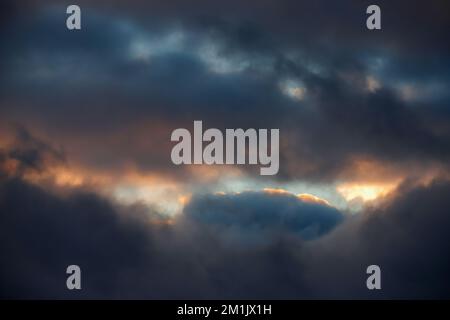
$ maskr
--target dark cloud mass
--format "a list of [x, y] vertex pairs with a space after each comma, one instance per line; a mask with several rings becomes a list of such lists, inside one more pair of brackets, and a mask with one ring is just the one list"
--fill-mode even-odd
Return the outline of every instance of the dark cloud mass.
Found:
[[[324, 203], [300, 198], [285, 192], [269, 191], [195, 196], [185, 208], [182, 215], [169, 219], [155, 210], [151, 211], [138, 205], [124, 206], [101, 197], [90, 190], [81, 188], [62, 194], [23, 181], [22, 173], [39, 168], [26, 158], [14, 158], [22, 169], [13, 175], [0, 175], [0, 253], [4, 258], [0, 268], [0, 298], [228, 298], [448, 298], [450, 294], [448, 287], [450, 262], [448, 255], [449, 243], [447, 228], [450, 222], [448, 213], [450, 188], [448, 181], [437, 181], [427, 186], [411, 187], [405, 184], [379, 206], [368, 209], [356, 216], [347, 216]], [[75, 263], [81, 266], [83, 274], [83, 290], [75, 293], [65, 288], [65, 267]], [[378, 293], [365, 289], [366, 266], [377, 263], [383, 271], [383, 290]], [[41, 143], [30, 147], [41, 156], [50, 147]], [[27, 142], [35, 139], [23, 132]], [[29, 149], [22, 147], [26, 155]]]
[[[1, 1], [0, 7], [0, 298], [444, 298], [449, 299], [450, 155], [450, 1], [376, 1], [382, 9], [382, 31], [368, 31], [365, 26], [366, 8], [373, 1], [302, 1], [298, 0], [262, 1], [142, 1], [76, 1], [82, 9], [82, 30], [69, 32], [65, 26], [65, 4], [53, 0], [37, 1]], [[212, 167], [175, 166], [170, 159], [172, 130], [193, 127], [193, 120], [202, 120], [205, 128], [280, 128], [280, 171], [276, 177], [260, 178], [246, 166]], [[357, 215], [313, 196], [302, 196], [279, 189], [302, 185], [333, 188], [335, 195], [346, 182], [361, 192], [352, 199], [338, 199], [364, 202]], [[66, 266], [78, 263], [83, 271], [83, 290], [76, 292], [65, 289]], [[366, 267], [372, 263], [382, 267], [382, 291], [369, 291], [366, 287]], [[375, 195], [376, 201], [366, 202], [361, 195], [373, 199], [374, 181], [393, 188]], [[177, 215], [167, 213], [173, 207], [180, 208]], [[242, 192], [249, 185], [258, 187]], [[217, 192], [223, 185], [228, 192]]]
[[[64, 199], [17, 179], [2, 180], [0, 203], [1, 234], [0, 251], [3, 258], [0, 275], [2, 285], [0, 293], [3, 298], [305, 298], [448, 298], [450, 294], [448, 287], [450, 261], [448, 257], [449, 243], [447, 228], [450, 222], [448, 213], [450, 186], [447, 182], [437, 182], [428, 187], [414, 188], [395, 198], [382, 209], [367, 212], [349, 219], [317, 240], [306, 241], [296, 232], [284, 232], [280, 220], [290, 224], [284, 227], [296, 231], [298, 222], [307, 224], [308, 211], [330, 210], [325, 208], [301, 207], [292, 210], [293, 217], [286, 219], [285, 207], [293, 200], [286, 196], [254, 194], [230, 197], [210, 206], [216, 199], [207, 197], [196, 200], [189, 210], [203, 206], [221, 210], [217, 217], [206, 214], [193, 215], [189, 213], [172, 224], [152, 224], [138, 208], [120, 208], [86, 191], [80, 191]], [[83, 271], [83, 290], [78, 293], [70, 292], [65, 288], [65, 266], [78, 262]], [[381, 266], [383, 274], [383, 291], [369, 292], [365, 287], [365, 268], [373, 262]], [[280, 232], [254, 232], [258, 228], [262, 229], [269, 218]], [[323, 220], [325, 225], [330, 218], [323, 215], [308, 223], [312, 226]], [[257, 212], [256, 217], [248, 221], [252, 211]], [[239, 207], [243, 214], [237, 215], [234, 207]]]
[[183, 212], [188, 219], [193, 219], [198, 223], [225, 228], [224, 233], [230, 232], [233, 237], [242, 237], [257, 241], [263, 239], [271, 233], [292, 233], [304, 239], [312, 239], [327, 233], [343, 220], [342, 214], [337, 210], [324, 204], [307, 202], [289, 194], [275, 194], [256, 192], [245, 192], [238, 194], [212, 195], [200, 196], [190, 202]]
[[[449, 27], [448, 4], [444, 1], [382, 2], [384, 30], [371, 33], [364, 28], [365, 4], [353, 2], [309, 4], [305, 1], [266, 2], [256, 6], [239, 2], [216, 5], [201, 1], [188, 5], [183, 2], [167, 5], [160, 2], [133, 2], [126, 10], [121, 2], [96, 3], [80, 2], [85, 11], [84, 29], [74, 34], [56, 26], [64, 24], [64, 8], [50, 1], [45, 5], [28, 5], [34, 10], [19, 10], [7, 29], [3, 28], [1, 38], [9, 44], [2, 47], [1, 113], [4, 121], [27, 122], [58, 138], [63, 145], [75, 148], [73, 140], [82, 132], [92, 138], [107, 139], [117, 132], [129, 132], [139, 123], [146, 126], [147, 134], [157, 141], [165, 141], [173, 128], [191, 125], [193, 120], [202, 119], [209, 127], [281, 127], [284, 143], [281, 150], [282, 162], [280, 177], [327, 181], [335, 179], [355, 155], [385, 160], [397, 165], [414, 162], [421, 166], [424, 160], [448, 164], [450, 146], [448, 102], [449, 50], [445, 35]], [[110, 159], [111, 167], [117, 167], [121, 160], [133, 162], [144, 170], [161, 169], [161, 163], [167, 160], [168, 146], [159, 146], [160, 152], [149, 156], [149, 152], [124, 141], [116, 145], [88, 146], [76, 151], [91, 166], [94, 158], [107, 158], [112, 151], [121, 156]], [[292, 81], [306, 92], [300, 102], [286, 95], [280, 87], [285, 81]], [[130, 139], [139, 140], [137, 134], [129, 133]], [[373, 79], [373, 87], [368, 89], [368, 79]], [[153, 129], [156, 122], [164, 128]]]

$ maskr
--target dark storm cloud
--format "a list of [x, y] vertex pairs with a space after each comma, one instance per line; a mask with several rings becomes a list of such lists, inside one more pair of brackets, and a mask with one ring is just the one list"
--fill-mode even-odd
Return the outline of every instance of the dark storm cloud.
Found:
[[[450, 292], [448, 288], [450, 260], [448, 254], [450, 240], [446, 229], [450, 222], [448, 196], [450, 192], [450, 186], [448, 182], [436, 181], [429, 186], [412, 188], [406, 184], [398, 190], [397, 196], [386, 205], [380, 208], [370, 209], [362, 215], [347, 223], [334, 233], [311, 245], [308, 256], [312, 268], [306, 272], [308, 279], [321, 279], [316, 293], [319, 297], [324, 291], [332, 298], [347, 297], [420, 298], [444, 298], [449, 296]], [[364, 286], [365, 275], [359, 272], [369, 264], [376, 264], [381, 267], [384, 279], [380, 295], [369, 293]], [[334, 265], [332, 273], [326, 266]]]
[[[449, 78], [450, 70], [448, 41], [444, 41], [449, 26], [448, 3], [437, 1], [378, 2], [382, 8], [383, 30], [377, 33], [365, 30], [366, 2], [343, 1], [338, 3], [293, 1], [251, 3], [239, 1], [220, 3], [204, 1], [166, 3], [158, 1], [110, 2], [106, 3], [80, 2], [83, 12], [83, 30], [69, 33], [64, 27], [65, 7], [52, 1], [26, 4], [7, 22], [9, 27], [2, 29], [1, 39], [9, 44], [1, 48], [2, 64], [0, 112], [4, 120], [22, 121], [38, 126], [63, 144], [73, 144], [74, 140], [100, 141], [126, 131], [127, 143], [106, 144], [92, 143], [76, 153], [84, 155], [85, 163], [115, 166], [126, 161], [135, 162], [140, 168], [152, 170], [169, 170], [169, 143], [150, 151], [139, 150], [132, 141], [142, 139], [141, 132], [135, 136], [131, 133], [138, 123], [147, 127], [148, 140], [167, 141], [173, 128], [190, 126], [193, 120], [203, 119], [205, 126], [223, 128], [244, 127], [269, 127], [281, 129], [281, 158], [280, 177], [326, 180], [334, 180], [356, 155], [400, 165], [412, 162], [420, 165], [433, 162], [448, 163], [450, 147]], [[279, 85], [291, 79], [306, 89], [305, 99], [298, 101], [285, 95]], [[371, 91], [366, 88], [367, 77], [376, 77], [382, 88]], [[402, 85], [420, 97], [412, 101], [402, 98]], [[182, 39], [169, 42], [178, 32], [182, 33]], [[153, 123], [161, 124], [156, 131]]]
[[[150, 208], [117, 205], [84, 188], [59, 195], [57, 188], [38, 187], [22, 180], [26, 172], [38, 172], [64, 161], [115, 173], [121, 165], [130, 161], [141, 169], [184, 177], [170, 164], [170, 131], [180, 127], [191, 128], [193, 120], [203, 120], [205, 127], [229, 128], [240, 127], [281, 128], [280, 178], [334, 181], [356, 156], [374, 158], [383, 166], [405, 167], [406, 175], [421, 173], [428, 164], [439, 164], [448, 171], [450, 147], [449, 45], [450, 13], [448, 1], [377, 1], [382, 9], [382, 31], [368, 32], [365, 27], [367, 1], [201, 1], [79, 1], [82, 11], [82, 31], [70, 32], [65, 29], [65, 6], [59, 1], [7, 1], [0, 4], [0, 124], [22, 122], [30, 129], [18, 128], [16, 142], [0, 151], [0, 298], [450, 298], [449, 232], [450, 183], [437, 181], [426, 187], [401, 187], [382, 205], [350, 218], [331, 207], [304, 202], [293, 196], [255, 192], [227, 195], [195, 195], [181, 216], [168, 220], [162, 213]], [[71, 292], [65, 289], [65, 267], [78, 263], [82, 269], [82, 292]], [[376, 293], [365, 288], [367, 265], [379, 264], [382, 271], [382, 290]], [[289, 96], [283, 87], [287, 82], [305, 89], [304, 97]], [[46, 138], [35, 138], [35, 130]]]
[[[197, 200], [183, 219], [175, 219], [173, 224], [152, 224], [147, 221], [153, 214], [136, 207], [119, 207], [83, 189], [61, 197], [15, 178], [2, 180], [0, 184], [0, 249], [3, 259], [0, 269], [1, 288], [0, 293], [1, 298], [269, 298], [448, 298], [450, 294], [448, 287], [450, 262], [446, 254], [450, 248], [447, 229], [450, 222], [448, 215], [450, 184], [439, 183], [406, 191], [384, 207], [355, 218], [348, 218], [333, 231], [317, 239], [305, 242], [286, 227], [274, 224], [272, 233], [265, 233], [265, 241], [248, 241], [256, 224], [264, 224], [265, 219], [280, 220], [286, 218], [284, 210], [292, 199], [280, 197], [275, 201], [262, 196], [244, 203], [240, 197], [231, 197], [219, 204], [223, 214], [210, 216], [204, 210], [217, 210], [219, 205], [208, 197]], [[65, 268], [71, 264], [78, 264], [82, 269], [82, 290], [74, 292], [65, 288]], [[366, 267], [371, 264], [379, 264], [382, 271], [382, 290], [378, 292], [368, 291], [365, 287]], [[310, 220], [299, 209], [291, 221]], [[233, 223], [240, 229], [234, 236], [230, 231]], [[268, 202], [276, 211], [269, 213]], [[260, 214], [254, 210], [258, 205], [262, 209]], [[303, 209], [318, 212], [316, 207]], [[251, 223], [245, 221], [252, 214]], [[194, 213], [194, 207], [201, 210]]]
[[[32, 298], [70, 297], [99, 298], [180, 298], [197, 297], [202, 298], [260, 296], [294, 295], [297, 288], [288, 279], [295, 274], [297, 265], [288, 264], [279, 266], [280, 261], [291, 262], [295, 246], [301, 246], [300, 238], [279, 234], [262, 245], [241, 247], [241, 240], [227, 244], [218, 236], [196, 220], [183, 221], [173, 226], [165, 226], [148, 224], [142, 212], [128, 208], [123, 214], [120, 209], [90, 193], [80, 192], [62, 199], [43, 190], [17, 180], [2, 181], [0, 188], [2, 196], [0, 201], [1, 239], [0, 251], [7, 259], [1, 266], [1, 298]], [[83, 271], [83, 290], [75, 294], [65, 289], [65, 267], [74, 263], [79, 264]], [[270, 284], [260, 281], [270, 275]]]
[[197, 223], [201, 223], [222, 229], [220, 232], [225, 234], [229, 233], [231, 237], [240, 237], [246, 239], [264, 242], [264, 238], [275, 232], [288, 234], [292, 233], [304, 239], [312, 239], [327, 233], [343, 220], [343, 216], [337, 209], [322, 204], [303, 201], [291, 194], [273, 194], [258, 192], [244, 192], [239, 194], [211, 195], [206, 195], [195, 198], [188, 204], [184, 211], [188, 219], [194, 219]]
[[[299, 115], [301, 127], [295, 128], [295, 120], [291, 119], [291, 125], [286, 130], [292, 137], [285, 146], [285, 151], [297, 150], [296, 159], [301, 159], [298, 163], [293, 162], [287, 167], [280, 166], [282, 173], [284, 169], [288, 169], [287, 175], [304, 172], [306, 177], [317, 179], [329, 179], [338, 174], [343, 167], [355, 156], [368, 156], [386, 163], [395, 164], [421, 161], [424, 164], [433, 160], [438, 160], [444, 163], [448, 162], [450, 149], [450, 136], [446, 133], [442, 134], [434, 132], [433, 124], [425, 121], [421, 116], [423, 110], [417, 111], [412, 109], [402, 101], [389, 89], [381, 89], [371, 94], [360, 93], [334, 81], [326, 81], [318, 86], [314, 84], [310, 87], [312, 95], [317, 95], [317, 100], [310, 102], [316, 108], [313, 113]], [[311, 172], [304, 171], [307, 162], [312, 162], [315, 167]], [[443, 127], [448, 128], [448, 119], [440, 119], [444, 122]], [[301, 137], [295, 140], [294, 136]]]

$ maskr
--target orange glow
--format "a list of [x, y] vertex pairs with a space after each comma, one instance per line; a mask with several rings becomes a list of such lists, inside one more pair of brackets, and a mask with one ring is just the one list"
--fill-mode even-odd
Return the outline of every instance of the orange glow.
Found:
[[57, 166], [41, 171], [30, 171], [25, 173], [23, 177], [26, 181], [36, 184], [40, 184], [44, 182], [52, 181], [56, 186], [63, 187], [79, 187], [84, 185], [95, 186], [108, 185], [106, 184], [111, 183], [111, 178], [105, 175], [99, 173], [89, 172], [77, 169], [72, 169], [65, 166]]
[[236, 166], [223, 166], [225, 167], [206, 165], [194, 165], [196, 166], [191, 166], [186, 169], [190, 172], [190, 177], [195, 180], [202, 183], [209, 183], [217, 181], [225, 177], [232, 178], [236, 178], [242, 176], [242, 172], [240, 168]]
[[340, 177], [341, 181], [351, 181], [355, 183], [358, 182], [364, 185], [368, 184], [371, 185], [385, 184], [386, 181], [402, 180], [407, 173], [400, 167], [388, 165], [377, 160], [366, 157], [356, 157], [356, 155], [342, 172]]
[[85, 179], [82, 175], [72, 172], [68, 170], [61, 170], [61, 171], [55, 174], [55, 182], [57, 185], [64, 186], [74, 186], [72, 187], [80, 186], [83, 184]]
[[[320, 204], [325, 205], [330, 205], [328, 201], [319, 197], [307, 193], [303, 193], [301, 194], [295, 195], [298, 199], [299, 199], [304, 202]], [[280, 188], [265, 188], [262, 190], [266, 193], [270, 194], [293, 195], [292, 193], [284, 189]]]
[[351, 201], [355, 199], [361, 199], [365, 202], [374, 200], [378, 198], [386, 195], [390, 192], [394, 190], [398, 183], [389, 183], [367, 184], [356, 184], [346, 183], [348, 184], [343, 184], [337, 187], [338, 192], [348, 201]]
[[263, 192], [270, 194], [292, 194], [286, 190], [285, 190], [281, 188], [265, 188], [264, 187]]
[[184, 205], [188, 204], [191, 199], [191, 195], [189, 194], [187, 195], [183, 195], [178, 197], [178, 201], [181, 205], [186, 206]]
[[[139, 172], [130, 167], [125, 168], [125, 170], [112, 174], [105, 172], [65, 166], [55, 166], [53, 167], [48, 167], [42, 171], [35, 171], [31, 170], [24, 173], [23, 178], [27, 181], [34, 184], [51, 186], [53, 184], [61, 189], [70, 188], [86, 187], [91, 190], [95, 190], [105, 196], [110, 197], [123, 204], [141, 203], [150, 207], [172, 214], [180, 212], [185, 204], [189, 202], [191, 194], [187, 194], [182, 184], [168, 177], [150, 172]], [[15, 173], [15, 162], [12, 160], [2, 164], [2, 166], [8, 166], [8, 171], [3, 171]]]
[[318, 197], [307, 193], [303, 193], [297, 195], [298, 198], [305, 202], [320, 204], [325, 205], [330, 205], [328, 201], [324, 199]]

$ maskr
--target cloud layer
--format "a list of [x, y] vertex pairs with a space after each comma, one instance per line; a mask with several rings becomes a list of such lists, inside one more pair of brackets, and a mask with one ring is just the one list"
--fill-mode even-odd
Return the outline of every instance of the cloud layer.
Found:
[[[272, 298], [449, 298], [448, 286], [450, 261], [446, 253], [450, 249], [447, 228], [450, 222], [448, 215], [450, 184], [440, 182], [406, 191], [388, 202], [382, 209], [377, 209], [346, 220], [317, 239], [305, 241], [305, 234], [309, 239], [308, 225], [316, 231], [318, 225], [327, 225], [331, 217], [340, 216], [322, 204], [306, 205], [288, 195], [271, 195], [264, 192], [230, 196], [218, 200], [216, 196], [201, 197], [186, 208], [186, 214], [170, 222], [161, 218], [150, 220], [140, 207], [123, 207], [114, 205], [90, 192], [81, 190], [69, 196], [61, 197], [15, 178], [2, 180], [0, 205], [1, 253], [5, 259], [0, 272], [2, 298]], [[65, 268], [71, 264], [78, 264], [82, 269], [83, 289], [79, 292], [70, 292], [65, 287]], [[365, 288], [366, 269], [369, 264], [379, 264], [382, 270], [382, 292], [372, 292]], [[218, 214], [212, 215], [202, 211], [201, 206]]]
[[[82, 31], [75, 33], [57, 27], [64, 22], [64, 8], [53, 4], [30, 7], [31, 12], [18, 9], [9, 21], [11, 34], [2, 33], [2, 39], [11, 39], [8, 46], [2, 47], [1, 113], [4, 122], [19, 122], [42, 132], [65, 147], [76, 162], [86, 167], [119, 170], [128, 162], [145, 172], [158, 171], [170, 175], [175, 169], [169, 166], [170, 134], [175, 128], [192, 126], [194, 120], [203, 120], [206, 126], [221, 128], [254, 127], [281, 128], [281, 172], [279, 178], [329, 182], [339, 179], [358, 158], [368, 158], [398, 170], [406, 165], [423, 171], [436, 164], [448, 168], [450, 137], [448, 105], [449, 65], [444, 30], [448, 29], [447, 3], [440, 1], [408, 3], [407, 9], [389, 2], [383, 3], [386, 31], [371, 34], [364, 29], [365, 5], [348, 2], [337, 5], [310, 5], [298, 1], [261, 5], [254, 16], [252, 6], [235, 2], [217, 7], [202, 1], [187, 6], [182, 3], [173, 6], [137, 1], [122, 12], [123, 6], [119, 1], [103, 5], [84, 2], [80, 4], [86, 12]], [[419, 13], [423, 20], [416, 24], [410, 20]], [[229, 19], [225, 18], [228, 11], [237, 11]], [[141, 12], [146, 12], [151, 19], [144, 19]]]
[[[447, 40], [450, 23], [449, 1], [377, 1], [382, 10], [382, 32], [369, 32], [365, 27], [367, 1], [265, 1], [253, 2], [231, 1], [77, 1], [82, 9], [82, 30], [73, 33], [65, 29], [65, 7], [56, 1], [3, 1], [0, 6], [0, 243], [0, 298], [187, 298], [450, 298], [449, 280], [450, 136], [450, 48]], [[194, 120], [202, 120], [205, 128], [280, 128], [280, 173], [275, 177], [261, 178], [247, 166], [234, 167], [174, 166], [170, 160], [170, 132], [181, 127], [191, 129]], [[300, 183], [319, 191], [325, 186], [350, 196], [341, 199], [349, 208], [355, 200], [364, 202], [356, 216], [314, 195], [280, 190], [285, 186], [295, 189]], [[65, 268], [71, 264], [81, 265], [83, 291], [73, 293], [65, 288]], [[366, 290], [366, 266], [377, 263], [382, 269], [382, 291]]]

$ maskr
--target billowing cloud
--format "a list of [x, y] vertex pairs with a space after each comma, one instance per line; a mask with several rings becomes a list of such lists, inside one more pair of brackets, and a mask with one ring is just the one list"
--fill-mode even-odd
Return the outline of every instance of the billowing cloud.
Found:
[[[448, 183], [435, 183], [429, 186], [412, 189], [390, 200], [383, 209], [377, 209], [353, 218], [347, 218], [333, 230], [313, 240], [303, 241], [303, 224], [317, 224], [336, 214], [320, 205], [308, 206], [293, 196], [262, 193], [250, 193], [217, 199], [224, 196], [205, 196], [193, 201], [186, 209], [186, 215], [170, 220], [135, 206], [126, 207], [114, 205], [90, 192], [81, 190], [62, 197], [14, 178], [2, 179], [0, 205], [1, 232], [0, 251], [4, 259], [0, 271], [2, 297], [29, 298], [309, 298], [448, 298], [448, 243]], [[74, 293], [65, 288], [65, 268], [71, 264], [78, 264], [82, 268], [83, 290]], [[375, 292], [365, 289], [366, 267], [371, 264], [381, 265], [383, 291]], [[254, 241], [254, 237], [264, 236], [264, 241]]]
[[[333, 233], [312, 244], [307, 255], [310, 265], [307, 276], [316, 286], [316, 298], [325, 295], [331, 298], [405, 298], [424, 299], [448, 297], [450, 293], [445, 283], [449, 278], [448, 271], [450, 260], [446, 253], [449, 249], [449, 239], [446, 231], [450, 217], [448, 213], [450, 186], [448, 182], [436, 181], [427, 187], [421, 186], [412, 188], [407, 185], [402, 186], [395, 196], [380, 207], [369, 209], [363, 214], [348, 221]], [[366, 275], [363, 269], [372, 264], [380, 265], [384, 279], [381, 292], [377, 293], [369, 292], [365, 286]]]
[[[382, 32], [365, 29], [367, 1], [296, 1], [292, 0], [252, 2], [170, 1], [77, 1], [82, 9], [82, 30], [72, 33], [65, 28], [65, 7], [55, 0], [37, 1], [3, 1], [0, 5], [0, 243], [0, 296], [27, 298], [65, 297], [115, 298], [449, 298], [448, 232], [450, 136], [450, 50], [447, 33], [450, 28], [449, 1], [378, 1], [382, 11]], [[176, 166], [170, 161], [171, 132], [178, 128], [192, 129], [193, 120], [202, 120], [205, 128], [280, 128], [280, 171], [276, 177], [259, 177], [250, 166]], [[78, 263], [83, 269], [83, 292], [75, 293], [65, 290], [65, 266]], [[378, 263], [384, 275], [381, 293], [365, 289], [366, 266]], [[359, 207], [355, 216], [345, 211], [354, 205]], [[289, 192], [300, 184], [300, 192]]]
[[[227, 128], [272, 127], [281, 129], [281, 164], [279, 178], [318, 181], [336, 181], [353, 164], [355, 157], [370, 158], [394, 169], [407, 165], [419, 170], [448, 163], [450, 138], [448, 103], [448, 49], [440, 38], [447, 22], [444, 2], [433, 1], [425, 6], [408, 4], [408, 11], [388, 2], [380, 4], [384, 9], [383, 20], [390, 32], [369, 33], [363, 28], [365, 5], [343, 2], [338, 10], [323, 10], [299, 1], [267, 4], [272, 10], [260, 10], [257, 16], [249, 5], [234, 2], [212, 8], [206, 1], [180, 11], [184, 4], [168, 7], [159, 2], [135, 2], [124, 10], [120, 1], [101, 5], [87, 1], [79, 3], [86, 12], [83, 29], [75, 34], [57, 26], [64, 23], [64, 9], [50, 1], [48, 5], [34, 6], [33, 15], [26, 10], [5, 23], [11, 24], [8, 46], [2, 47], [1, 113], [3, 122], [16, 121], [37, 129], [66, 147], [73, 160], [90, 167], [117, 170], [132, 162], [141, 171], [158, 171], [168, 175], [175, 170], [170, 164], [170, 132], [179, 127], [190, 127], [193, 121], [201, 118], [207, 127]], [[420, 11], [425, 20], [419, 26], [407, 20]], [[221, 13], [238, 8], [235, 19], [226, 19]], [[415, 97], [427, 91], [419, 100], [410, 100], [412, 90]], [[415, 37], [413, 41], [403, 35], [404, 29]], [[151, 22], [141, 16], [143, 12], [154, 18]], [[439, 16], [430, 20], [431, 12], [441, 12]], [[328, 38], [332, 29], [336, 40]], [[428, 50], [415, 50], [419, 44]], [[284, 19], [269, 19], [274, 15]]]
[[324, 200], [320, 201], [310, 196], [302, 195], [298, 196], [285, 192], [267, 190], [263, 192], [244, 192], [237, 194], [222, 194], [198, 196], [190, 201], [184, 211], [185, 219], [193, 220], [197, 223], [204, 224], [221, 229], [223, 233], [230, 233], [231, 238], [241, 237], [256, 241], [264, 242], [266, 237], [270, 239], [270, 233], [292, 234], [306, 240], [315, 238], [327, 233], [339, 224], [344, 218], [342, 214], [334, 208], [324, 204]]

